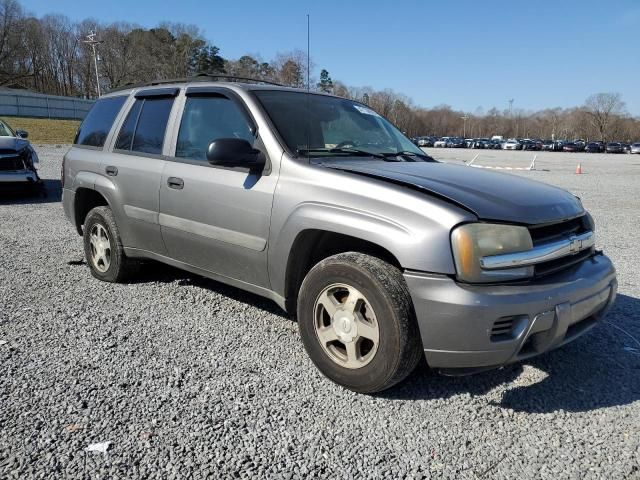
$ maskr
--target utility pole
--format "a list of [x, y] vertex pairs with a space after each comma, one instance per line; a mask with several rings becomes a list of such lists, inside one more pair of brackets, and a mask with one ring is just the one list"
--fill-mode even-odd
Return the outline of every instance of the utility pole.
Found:
[[463, 136], [466, 140], [466, 122], [469, 118], [468, 114], [465, 113], [464, 115], [459, 118], [463, 119]]
[[[513, 131], [513, 105], [514, 99], [512, 98], [513, 99], [509, 99], [508, 103], [509, 103], [509, 120], [511, 125], [510, 126], [512, 129]], [[514, 132], [509, 132], [512, 133]], [[517, 132], [516, 135], [517, 137]]]
[[96, 33], [97, 32], [93, 31], [85, 37], [88, 39], [82, 42], [91, 45], [94, 59], [97, 93], [99, 99], [101, 95], [99, 76], [98, 69], [96, 47], [99, 43], [100, 44], [104, 42], [96, 39]]

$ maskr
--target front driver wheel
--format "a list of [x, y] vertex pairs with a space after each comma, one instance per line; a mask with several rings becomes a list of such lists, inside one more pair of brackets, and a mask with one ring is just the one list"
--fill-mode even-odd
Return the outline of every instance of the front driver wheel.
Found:
[[299, 293], [297, 312], [300, 333], [306, 350], [312, 360], [322, 373], [333, 381], [351, 390], [362, 393], [371, 393], [384, 390], [403, 380], [414, 370], [422, 354], [422, 347], [410, 295], [401, 271], [393, 265], [373, 256], [355, 252], [348, 252], [329, 257], [313, 267], [304, 280]]

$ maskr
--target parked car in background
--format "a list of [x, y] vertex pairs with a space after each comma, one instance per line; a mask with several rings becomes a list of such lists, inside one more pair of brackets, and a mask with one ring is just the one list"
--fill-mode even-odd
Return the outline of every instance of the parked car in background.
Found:
[[522, 144], [518, 141], [514, 139], [510, 139], [503, 143], [502, 148], [505, 150], [521, 150], [522, 148]]
[[424, 136], [422, 137], [418, 137], [418, 140], [417, 145], [420, 147], [433, 147], [433, 141], [432, 137]]
[[624, 153], [624, 148], [621, 142], [608, 142], [606, 146], [606, 153]]
[[520, 141], [522, 151], [523, 150], [530, 150], [537, 151], [541, 150], [542, 144], [541, 142], [528, 139], [525, 139]]
[[37, 168], [39, 161], [37, 154], [27, 139], [29, 133], [19, 129], [14, 131], [6, 122], [0, 120], [0, 192], [13, 191], [30, 191], [45, 194], [44, 185], [37, 173]]
[[466, 144], [464, 139], [460, 137], [451, 137], [447, 143], [446, 147], [453, 148], [465, 148]]
[[567, 140], [557, 140], [556, 142], [556, 146], [555, 151], [563, 151], [564, 145], [570, 142]]
[[414, 137], [410, 140], [417, 146], [422, 147], [427, 147], [432, 146], [432, 144], [431, 137], [423, 136], [417, 136], [419, 137]]
[[585, 147], [584, 143], [578, 142], [568, 142], [563, 144], [562, 151], [567, 152], [580, 152], [584, 151]]
[[630, 153], [633, 154], [640, 154], [640, 142], [636, 142], [636, 143], [631, 144], [630, 149]]
[[503, 140], [494, 138], [492, 138], [490, 142], [487, 144], [487, 148], [492, 149], [500, 149], [502, 148]]
[[541, 149], [545, 151], [555, 151], [559, 150], [558, 146], [558, 142], [550, 139], [542, 141], [542, 147]]
[[602, 147], [600, 143], [598, 142], [589, 142], [585, 147], [585, 152], [590, 153], [601, 153], [602, 151]]
[[628, 143], [622, 143], [623, 148], [623, 152], [626, 153], [630, 153], [631, 145]]
[[586, 147], [586, 143], [584, 140], [578, 139], [579, 140], [574, 140], [573, 142], [577, 149], [577, 151], [581, 152], [584, 151], [585, 147]]
[[480, 138], [475, 140], [472, 147], [472, 148], [477, 149], [486, 149], [490, 148], [491, 141], [487, 138]]
[[441, 137], [441, 138], [435, 141], [433, 145], [434, 147], [439, 148], [443, 148], [447, 146], [447, 142], [449, 141], [450, 137]]

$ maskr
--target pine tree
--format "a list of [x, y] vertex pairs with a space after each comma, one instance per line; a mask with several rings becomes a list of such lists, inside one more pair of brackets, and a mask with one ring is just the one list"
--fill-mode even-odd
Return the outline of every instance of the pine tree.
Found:
[[326, 69], [322, 69], [320, 75], [320, 81], [317, 85], [318, 89], [323, 92], [327, 93], [331, 93], [333, 90], [333, 83], [328, 71]]

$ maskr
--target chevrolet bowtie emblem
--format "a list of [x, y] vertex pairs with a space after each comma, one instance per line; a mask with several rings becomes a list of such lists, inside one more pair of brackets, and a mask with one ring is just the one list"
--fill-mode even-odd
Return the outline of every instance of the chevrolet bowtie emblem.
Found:
[[575, 236], [571, 236], [569, 239], [570, 243], [569, 248], [570, 252], [575, 253], [580, 252], [583, 248], [583, 240]]

